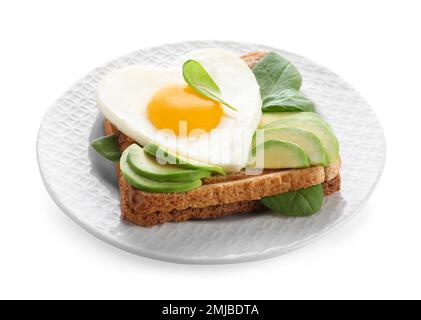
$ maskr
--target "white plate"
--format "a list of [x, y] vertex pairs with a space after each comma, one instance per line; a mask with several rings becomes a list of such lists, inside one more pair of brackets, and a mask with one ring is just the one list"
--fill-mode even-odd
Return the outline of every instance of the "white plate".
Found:
[[[346, 221], [360, 211], [372, 192], [383, 169], [385, 157], [385, 142], [381, 127], [373, 111], [361, 96], [348, 84], [334, 73], [301, 56], [262, 45], [232, 42], [181, 42], [137, 51], [121, 57], [91, 72], [71, 87], [49, 110], [42, 121], [38, 138], [37, 151], [40, 170], [47, 189], [54, 200], [67, 215], [89, 232], [112, 245], [139, 255], [173, 262], [203, 264], [234, 263], [269, 258], [298, 248], [310, 243]], [[342, 191], [326, 198], [322, 210], [316, 215], [305, 218], [287, 218], [268, 213], [247, 214], [205, 221], [192, 221], [180, 223], [169, 223], [151, 228], [135, 226], [120, 219], [119, 193], [112, 164], [98, 156], [89, 146], [92, 139], [102, 135], [102, 117], [96, 107], [95, 98], [96, 87], [101, 78], [111, 70], [131, 64], [148, 64], [158, 66], [168, 66], [174, 59], [188, 51], [206, 47], [220, 47], [240, 55], [254, 50], [269, 50], [278, 52], [296, 65], [303, 77], [303, 91], [316, 102], [318, 111], [332, 125], [340, 143], [343, 166], [341, 171], [342, 179]]]

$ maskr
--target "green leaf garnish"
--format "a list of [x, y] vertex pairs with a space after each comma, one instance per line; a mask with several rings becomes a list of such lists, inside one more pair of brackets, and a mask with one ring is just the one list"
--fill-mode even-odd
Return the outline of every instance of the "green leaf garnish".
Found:
[[287, 60], [274, 52], [270, 52], [260, 61], [253, 67], [253, 72], [259, 85], [262, 98], [264, 98], [269, 95], [276, 94], [286, 89], [294, 89], [299, 90], [301, 86], [301, 76], [295, 66]]
[[319, 211], [323, 203], [324, 195], [323, 186], [320, 184], [308, 188], [281, 194], [264, 198], [260, 200], [261, 203], [270, 209], [278, 213], [289, 216], [309, 216]]
[[200, 94], [206, 97], [219, 102], [224, 105], [235, 111], [239, 111], [221, 98], [221, 94], [220, 89], [208, 73], [198, 61], [194, 60], [187, 60], [183, 65], [183, 77], [187, 84]]
[[299, 91], [295, 89], [286, 89], [278, 93], [269, 95], [264, 98], [262, 102], [262, 111], [267, 112], [315, 112], [314, 103]]
[[253, 72], [260, 87], [260, 91], [262, 99], [262, 111], [267, 112], [289, 112], [293, 111], [304, 112], [314, 112], [315, 108], [314, 103], [299, 91], [302, 82], [300, 74], [294, 65], [284, 58], [272, 51], [254, 66]]
[[101, 155], [107, 159], [112, 161], [116, 161], [120, 160], [121, 152], [118, 145], [117, 138], [114, 134], [111, 134], [111, 135], [100, 137], [96, 139], [91, 142], [91, 146]]

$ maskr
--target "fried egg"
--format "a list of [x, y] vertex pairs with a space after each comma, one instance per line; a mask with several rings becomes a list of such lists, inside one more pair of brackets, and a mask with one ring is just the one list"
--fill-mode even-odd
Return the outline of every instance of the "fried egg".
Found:
[[[228, 172], [238, 171], [246, 166], [253, 134], [257, 127], [261, 117], [261, 100], [258, 83], [249, 67], [238, 56], [220, 49], [211, 48], [194, 51], [182, 56], [174, 66], [166, 68], [143, 65], [132, 65], [118, 69], [105, 76], [97, 90], [97, 103], [104, 116], [122, 132], [140, 144], [155, 143], [192, 160], [221, 166]], [[182, 64], [189, 59], [198, 60], [220, 89], [222, 99], [239, 111], [234, 111], [221, 104], [198, 93], [184, 81], [182, 73]]]

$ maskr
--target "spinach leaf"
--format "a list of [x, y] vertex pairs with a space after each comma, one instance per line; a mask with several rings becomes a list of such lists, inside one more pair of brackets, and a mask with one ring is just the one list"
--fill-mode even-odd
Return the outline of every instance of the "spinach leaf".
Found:
[[101, 137], [96, 139], [91, 142], [91, 146], [101, 155], [107, 159], [112, 161], [116, 161], [120, 160], [121, 152], [118, 145], [117, 138], [114, 134], [109, 135]]
[[281, 194], [264, 198], [260, 200], [263, 205], [276, 212], [284, 215], [291, 216], [308, 216], [313, 214], [317, 212], [321, 207], [323, 203], [324, 195], [323, 186], [320, 184], [308, 188], [286, 193]]
[[269, 95], [278, 94], [282, 91], [288, 89], [294, 89], [299, 90], [301, 86], [301, 76], [296, 67], [287, 60], [274, 52], [270, 52], [260, 61], [254, 66], [253, 71], [259, 85], [262, 98], [264, 98]]
[[226, 102], [221, 98], [221, 94], [220, 89], [208, 73], [198, 61], [194, 60], [187, 60], [183, 65], [183, 77], [187, 84], [191, 87], [197, 92], [204, 96], [221, 103], [225, 105], [233, 110], [238, 111], [238, 110]]
[[263, 99], [262, 108], [263, 112], [288, 112], [295, 111], [310, 112], [314, 112], [314, 103], [301, 93], [297, 90], [293, 89], [286, 89], [277, 94], [272, 94], [267, 96]]
[[260, 87], [260, 91], [262, 99], [262, 110], [266, 112], [288, 112], [295, 111], [314, 112], [314, 103], [301, 93], [299, 90], [301, 86], [301, 76], [294, 65], [284, 58], [273, 52], [269, 53], [260, 61], [254, 66], [253, 71]]

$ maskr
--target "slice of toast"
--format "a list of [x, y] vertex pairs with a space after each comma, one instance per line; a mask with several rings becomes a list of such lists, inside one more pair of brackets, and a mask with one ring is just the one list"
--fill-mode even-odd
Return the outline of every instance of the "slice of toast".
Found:
[[[120, 172], [118, 162], [115, 166], [119, 182], [122, 218], [143, 226], [151, 226], [168, 222], [178, 222], [193, 219], [208, 219], [222, 216], [261, 210], [265, 209], [258, 200], [264, 197], [309, 187], [318, 184], [322, 184], [326, 195], [339, 191], [340, 187], [340, 161], [325, 168], [320, 166], [300, 169], [278, 170], [266, 170], [261, 174], [253, 176], [247, 175], [243, 172], [233, 173], [226, 176], [213, 176], [203, 180], [203, 186], [187, 192], [173, 193], [152, 193], [138, 190], [128, 184]], [[116, 128], [111, 122], [105, 119], [104, 124], [105, 134], [116, 134], [121, 152], [135, 141]], [[251, 67], [264, 56], [266, 52], [253, 52], [241, 58]]]

